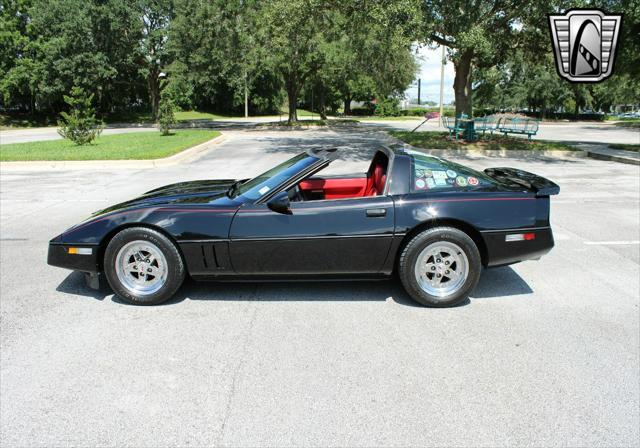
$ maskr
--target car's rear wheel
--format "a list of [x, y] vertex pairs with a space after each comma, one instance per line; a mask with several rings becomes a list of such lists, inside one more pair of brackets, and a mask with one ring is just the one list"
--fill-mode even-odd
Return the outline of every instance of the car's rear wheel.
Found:
[[439, 307], [452, 306], [464, 300], [477, 284], [481, 270], [481, 261], [479, 251], [473, 240], [465, 233], [458, 229], [449, 227], [439, 227], [426, 230], [413, 237], [403, 249], [400, 256], [398, 266], [399, 276], [406, 291], [414, 300], [426, 306]]
[[137, 227], [124, 229], [113, 237], [109, 243], [105, 252], [104, 263], [105, 276], [112, 289], [125, 301], [133, 304], [146, 305], [159, 304], [171, 298], [182, 284], [185, 277], [185, 270], [182, 258], [176, 246], [164, 234], [148, 228]]

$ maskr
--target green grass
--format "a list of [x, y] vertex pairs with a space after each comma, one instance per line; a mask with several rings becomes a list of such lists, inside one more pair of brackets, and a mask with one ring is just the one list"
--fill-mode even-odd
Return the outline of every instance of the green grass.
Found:
[[[57, 126], [57, 118], [50, 116], [18, 115], [12, 115], [0, 114], [0, 130], [6, 130], [36, 127]], [[129, 111], [109, 115], [102, 117], [105, 123], [153, 123], [151, 112]], [[206, 120], [219, 120], [227, 118], [236, 118], [240, 116], [228, 115], [224, 115], [198, 111], [177, 111], [175, 114], [177, 121]]]
[[576, 149], [564, 143], [539, 140], [533, 140], [529, 141], [525, 138], [509, 137], [494, 135], [491, 137], [487, 136], [483, 139], [473, 142], [468, 143], [462, 140], [455, 141], [448, 138], [448, 132], [418, 132], [412, 133], [408, 131], [390, 131], [391, 135], [401, 140], [414, 146], [429, 149], [477, 150], [566, 150], [570, 151]]
[[[298, 118], [303, 117], [320, 117], [320, 114], [316, 112], [312, 112], [308, 110], [304, 109], [297, 109], [297, 114]], [[284, 116], [288, 116], [288, 108], [286, 107], [280, 109], [280, 114]]]
[[420, 116], [390, 116], [386, 117], [376, 116], [361, 116], [356, 119], [360, 121], [417, 121], [424, 120], [424, 117]]
[[128, 160], [164, 158], [211, 139], [219, 135], [218, 131], [204, 130], [178, 130], [168, 136], [162, 136], [159, 131], [155, 132], [141, 132], [101, 136], [90, 145], [78, 146], [67, 140], [57, 140], [0, 145], [0, 161], [57, 161], [80, 160]]
[[615, 126], [625, 127], [632, 128], [640, 128], [640, 119], [624, 119], [623, 121], [619, 121], [615, 123]]
[[607, 115], [605, 118], [606, 121], [633, 121], [640, 122], [640, 118], [630, 117], [620, 117], [611, 115]]
[[238, 116], [224, 115], [215, 114], [206, 112], [194, 111], [179, 111], [175, 113], [175, 116], [178, 121], [201, 120], [216, 120], [228, 118], [238, 118]]
[[629, 151], [640, 152], [640, 144], [611, 144], [608, 146], [612, 149], [616, 149], [625, 150]]
[[[110, 123], [151, 123], [153, 120], [150, 112], [130, 112], [128, 113], [121, 113], [109, 116], [105, 118], [105, 122]], [[207, 120], [216, 120], [220, 119], [231, 118], [232, 116], [221, 115], [207, 112], [195, 111], [179, 111], [175, 112], [176, 121]]]

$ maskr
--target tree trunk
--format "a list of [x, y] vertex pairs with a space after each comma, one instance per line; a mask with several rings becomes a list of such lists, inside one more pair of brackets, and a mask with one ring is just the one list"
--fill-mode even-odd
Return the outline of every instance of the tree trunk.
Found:
[[318, 98], [318, 111], [322, 120], [327, 120], [326, 109], [326, 94], [325, 90], [323, 86], [319, 89]]
[[160, 90], [159, 73], [156, 69], [151, 69], [147, 79], [149, 92], [150, 102], [152, 114], [152, 118], [154, 122], [158, 119], [158, 115], [160, 98]]
[[297, 114], [297, 89], [292, 86], [287, 87], [288, 103], [288, 124], [294, 123], [298, 121]]
[[471, 117], [472, 115], [472, 67], [471, 63], [473, 56], [472, 50], [466, 50], [460, 54], [459, 58], [454, 62], [455, 76], [454, 81], [455, 103], [455, 115], [458, 116], [464, 113], [465, 114]]
[[346, 117], [346, 115], [350, 115], [352, 114], [351, 105], [351, 100], [352, 100], [350, 96], [346, 96], [342, 99], [344, 100], [344, 111], [343, 113]]

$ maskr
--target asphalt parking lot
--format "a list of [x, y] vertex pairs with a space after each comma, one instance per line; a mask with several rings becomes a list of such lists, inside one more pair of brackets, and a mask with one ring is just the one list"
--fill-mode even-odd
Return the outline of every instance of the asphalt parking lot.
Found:
[[2, 446], [122, 445], [149, 446], [638, 446], [640, 435], [640, 167], [588, 159], [457, 158], [459, 162], [481, 169], [491, 166], [514, 166], [548, 177], [561, 185], [561, 194], [552, 200], [552, 220], [557, 246], [543, 259], [485, 271], [468, 304], [448, 309], [415, 307], [397, 282], [207, 284], [187, 283], [174, 302], [153, 308], [124, 305], [107, 292], [87, 290], [80, 275], [46, 265], [47, 240], [99, 209], [167, 183], [196, 179], [252, 176], [311, 145], [343, 145], [346, 156], [335, 172], [365, 171], [371, 151], [385, 136], [369, 128], [359, 130], [255, 131], [230, 132], [226, 141], [193, 163], [153, 169], [3, 171], [0, 175], [0, 441]]

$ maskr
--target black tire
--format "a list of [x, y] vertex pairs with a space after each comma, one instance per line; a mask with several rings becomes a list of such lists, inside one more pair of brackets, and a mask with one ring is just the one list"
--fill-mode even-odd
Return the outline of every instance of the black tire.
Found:
[[[398, 273], [404, 288], [413, 300], [423, 305], [431, 307], [444, 307], [453, 306], [465, 300], [477, 284], [482, 269], [480, 253], [474, 241], [465, 233], [458, 229], [450, 227], [437, 227], [423, 231], [412, 238], [401, 251], [398, 262]], [[450, 242], [462, 249], [468, 261], [468, 273], [464, 282], [456, 291], [448, 295], [440, 297], [429, 293], [420, 287], [415, 272], [416, 263], [421, 252], [434, 242]]]
[[[170, 299], [181, 286], [186, 276], [183, 259], [178, 249], [172, 241], [160, 232], [142, 227], [133, 227], [122, 230], [111, 239], [106, 249], [104, 257], [104, 270], [106, 279], [113, 290], [119, 297], [130, 304], [141, 305], [154, 305], [162, 303]], [[125, 286], [120, 280], [116, 271], [116, 258], [121, 248], [132, 241], [144, 241], [154, 244], [162, 253], [167, 261], [166, 279], [158, 291], [148, 294], [137, 294]]]

